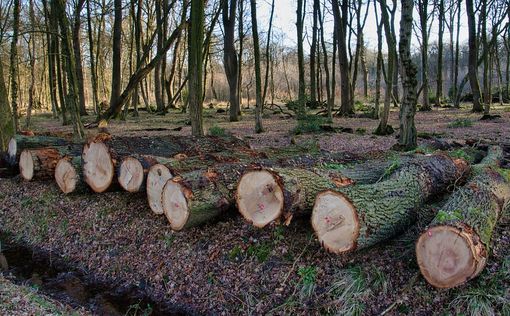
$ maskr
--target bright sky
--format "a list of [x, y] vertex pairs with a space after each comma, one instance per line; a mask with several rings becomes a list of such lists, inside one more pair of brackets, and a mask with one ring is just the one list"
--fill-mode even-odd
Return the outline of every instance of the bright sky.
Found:
[[[295, 46], [297, 37], [295, 24], [296, 20], [296, 0], [275, 0], [275, 14], [273, 23], [275, 28], [285, 34], [287, 46]], [[374, 9], [372, 0], [370, 4], [369, 12], [365, 28], [365, 43], [369, 49], [375, 50], [377, 46], [377, 27]], [[271, 0], [258, 0], [258, 6], [262, 23], [259, 24], [259, 32], [267, 32], [267, 29], [269, 20]], [[465, 14], [461, 14], [461, 26], [460, 43], [467, 41], [467, 23]], [[325, 28], [330, 35], [326, 37], [326, 41], [332, 42], [332, 14], [326, 14], [325, 20], [327, 24]], [[430, 43], [436, 42], [438, 34], [437, 21], [437, 13], [434, 19], [434, 24], [431, 30]], [[312, 0], [306, 1], [307, 9], [306, 7], [307, 16], [310, 20], [306, 22], [306, 30], [310, 31], [311, 27], [311, 18]], [[446, 27], [443, 39], [444, 44], [449, 43], [449, 34]], [[399, 14], [397, 11], [396, 24], [397, 36], [398, 38], [399, 20]], [[412, 43], [414, 48], [418, 48], [420, 45], [415, 37]], [[417, 12], [415, 12], [415, 18], [418, 19]], [[304, 42], [305, 46], [308, 46], [307, 41]]]

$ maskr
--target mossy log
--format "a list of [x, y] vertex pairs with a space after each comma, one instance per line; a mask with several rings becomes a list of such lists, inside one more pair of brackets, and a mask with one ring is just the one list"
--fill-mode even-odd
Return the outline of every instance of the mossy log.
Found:
[[496, 166], [498, 159], [491, 161], [487, 160], [474, 168], [474, 174], [468, 184], [454, 192], [437, 214], [429, 227], [422, 233], [417, 242], [416, 247], [417, 261], [422, 274], [429, 283], [438, 288], [451, 288], [462, 284], [476, 277], [484, 269], [490, 250], [491, 239], [496, 225], [505, 205], [510, 202], [510, 184], [502, 175], [503, 171]]
[[353, 184], [371, 184], [383, 179], [414, 159], [418, 159], [411, 155], [404, 155], [400, 157], [393, 157], [385, 160], [369, 161], [349, 166], [341, 166], [329, 163], [323, 163], [309, 170], [298, 168], [291, 164], [291, 168], [268, 168], [248, 171], [242, 176], [237, 189], [236, 200], [239, 212], [251, 223], [257, 227], [263, 227], [276, 220], [283, 218], [285, 222], [289, 223], [295, 213], [301, 211], [311, 211], [317, 194], [324, 190], [344, 187]]
[[418, 208], [429, 198], [439, 196], [445, 193], [451, 185], [458, 183], [469, 171], [469, 166], [464, 160], [458, 159], [454, 160], [445, 155], [439, 154], [430, 156], [424, 156], [407, 164], [386, 180], [375, 184], [352, 186], [341, 189], [323, 191], [317, 195], [312, 214], [312, 225], [322, 245], [328, 250], [335, 253], [343, 253], [372, 246], [401, 232], [415, 222]]
[[7, 154], [5, 160], [11, 167], [16, 168], [18, 164], [20, 156], [22, 151], [26, 149], [37, 149], [49, 147], [64, 147], [74, 143], [70, 141], [62, 138], [47, 136], [31, 136], [15, 135], [9, 141]]
[[236, 164], [227, 164], [215, 166], [205, 170], [198, 170], [178, 176], [170, 180], [165, 184], [161, 198], [164, 212], [173, 230], [181, 230], [190, 227], [197, 226], [209, 222], [233, 206], [236, 184], [243, 173], [250, 166], [238, 163]]

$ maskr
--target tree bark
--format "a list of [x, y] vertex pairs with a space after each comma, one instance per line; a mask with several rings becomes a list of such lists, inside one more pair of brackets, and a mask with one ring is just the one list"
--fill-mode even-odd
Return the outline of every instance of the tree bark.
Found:
[[12, 30], [13, 28], [13, 33], [11, 41], [10, 56], [10, 86], [11, 104], [13, 116], [14, 124], [15, 131], [19, 131], [19, 125], [18, 102], [18, 55], [17, 48], [19, 31], [20, 19], [20, 0], [13, 0], [13, 22]]
[[454, 192], [443, 207], [439, 211], [429, 227], [422, 233], [417, 242], [416, 249], [417, 261], [423, 276], [432, 285], [438, 288], [450, 288], [458, 286], [476, 277], [483, 269], [487, 261], [491, 246], [491, 239], [504, 205], [510, 200], [510, 183], [503, 177], [495, 163], [482, 161], [480, 165], [474, 167], [474, 175], [468, 184]]
[[0, 151], [2, 152], [8, 150], [8, 144], [15, 131], [12, 113], [9, 105], [8, 98], [8, 94], [6, 86], [4, 79], [3, 68], [3, 63], [0, 63]]
[[469, 48], [468, 61], [468, 72], [469, 80], [473, 97], [473, 103], [472, 112], [483, 112], [483, 107], [481, 101], [480, 87], [478, 79], [477, 71], [478, 65], [478, 45], [476, 25], [476, 18], [473, 5], [473, 0], [466, 0], [466, 11], [468, 22], [468, 44]]
[[120, 97], [121, 93], [121, 83], [122, 81], [121, 74], [122, 38], [122, 0], [114, 0], [114, 16], [113, 33], [112, 56], [112, 71], [110, 103], [110, 107], [117, 103]]
[[411, 58], [411, 47], [413, 20], [413, 8], [414, 4], [413, 0], [401, 0], [401, 10], [400, 33], [399, 50], [401, 65], [403, 92], [402, 102], [399, 115], [400, 123], [399, 148], [408, 151], [417, 147], [417, 133], [414, 119], [417, 106], [417, 95], [416, 91], [417, 81], [417, 70]]
[[437, 68], [436, 77], [437, 75], [436, 89], [435, 106], [440, 107], [442, 102], [443, 96], [443, 46], [444, 48], [443, 41], [443, 35], [445, 27], [444, 28], [445, 22], [445, 11], [444, 0], [439, 0], [439, 10], [438, 25], [439, 29], [438, 38], [438, 51]]
[[424, 156], [421, 161], [414, 162], [404, 167], [394, 174], [388, 180], [375, 184], [354, 186], [334, 191], [325, 191], [318, 194], [312, 213], [312, 225], [321, 243], [327, 250], [337, 254], [358, 250], [372, 246], [399, 233], [415, 222], [417, 215], [417, 210], [431, 197], [444, 193], [451, 184], [455, 183], [466, 174], [469, 168], [466, 162], [461, 160], [455, 160], [443, 155]]
[[88, 115], [86, 108], [85, 96], [84, 77], [82, 64], [81, 49], [81, 12], [85, 3], [85, 0], [79, 0], [76, 5], [74, 16], [74, 20], [72, 32], [74, 57], [76, 62], [76, 76], [78, 88], [78, 96], [80, 115]]
[[235, 122], [239, 121], [239, 114], [240, 110], [239, 99], [239, 87], [238, 83], [239, 77], [239, 67], [235, 45], [235, 24], [237, 5], [237, 0], [222, 0], [222, 18], [225, 35], [224, 40], [224, 56], [223, 54], [225, 72], [229, 87], [229, 102], [230, 106], [229, 111], [229, 119], [231, 122]]
[[202, 78], [203, 70], [203, 59], [204, 25], [204, 0], [191, 0], [191, 22], [189, 28], [189, 49], [188, 53], [189, 89], [189, 94], [188, 98], [192, 131], [192, 135], [197, 136], [204, 136], [203, 123], [203, 102], [202, 98], [203, 86]]
[[260, 50], [258, 30], [257, 15], [257, 7], [256, 0], [250, 0], [251, 8], [252, 30], [253, 38], [254, 60], [255, 64], [256, 98], [255, 121], [255, 132], [260, 133], [264, 132], [262, 121], [262, 109], [263, 105], [262, 94], [262, 83], [260, 62]]

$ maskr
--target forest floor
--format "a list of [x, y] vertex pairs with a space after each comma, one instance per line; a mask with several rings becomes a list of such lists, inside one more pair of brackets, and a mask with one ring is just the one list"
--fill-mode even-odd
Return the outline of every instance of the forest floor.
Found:
[[[172, 232], [164, 217], [156, 217], [149, 210], [144, 196], [117, 192], [98, 194], [83, 193], [68, 196], [61, 194], [53, 182], [24, 182], [18, 177], [0, 180], [0, 229], [16, 242], [21, 242], [52, 256], [99, 280], [106, 280], [120, 289], [136, 286], [149, 294], [154, 301], [173, 305], [175, 313], [222, 314], [269, 314], [440, 315], [460, 313], [472, 315], [510, 314], [510, 214], [505, 214], [497, 228], [490, 259], [486, 268], [478, 278], [456, 289], [436, 290], [426, 283], [419, 273], [414, 253], [415, 237], [426, 225], [440, 203], [430, 204], [421, 211], [418, 223], [393, 240], [357, 253], [341, 256], [327, 253], [314, 238], [308, 218], [297, 218], [288, 226], [275, 226], [263, 229], [253, 228], [233, 212], [215, 223], [181, 232]], [[295, 119], [283, 119], [280, 114], [268, 114], [264, 120], [266, 133], [253, 134], [253, 116], [247, 113], [239, 123], [227, 123], [227, 115], [212, 109], [205, 112], [206, 129], [216, 133], [220, 130], [248, 139], [254, 148], [316, 142], [322, 150], [348, 152], [365, 156], [389, 151], [396, 141], [395, 135], [381, 137], [371, 135], [378, 121], [364, 118], [335, 118], [334, 127], [352, 128], [353, 133], [308, 133], [297, 135], [291, 132], [296, 126]], [[443, 109], [417, 114], [416, 121], [422, 145], [432, 136], [450, 142], [464, 143], [468, 141], [505, 142], [510, 141], [510, 112], [508, 107], [493, 110], [502, 118], [489, 121], [479, 121], [480, 115], [465, 110]], [[165, 116], [142, 115], [136, 120], [130, 117], [127, 122], [113, 121], [108, 127], [111, 134], [136, 135], [190, 134], [185, 114], [172, 112]], [[44, 114], [34, 117], [34, 130], [55, 133], [70, 132]], [[398, 127], [398, 112], [392, 112], [390, 122], [394, 127]], [[97, 313], [93, 306], [83, 305], [91, 312]], [[136, 309], [135, 313], [148, 312]]]

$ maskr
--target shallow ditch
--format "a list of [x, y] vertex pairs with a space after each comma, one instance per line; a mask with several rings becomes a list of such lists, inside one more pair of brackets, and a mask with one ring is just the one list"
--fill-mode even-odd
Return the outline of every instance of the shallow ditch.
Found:
[[61, 302], [76, 308], [82, 307], [94, 314], [103, 315], [195, 315], [198, 313], [188, 308], [167, 303], [163, 301], [157, 301], [150, 297], [142, 286], [121, 287], [107, 280], [99, 280], [92, 275], [74, 267], [60, 259], [41, 249], [33, 249], [22, 243], [17, 241], [9, 234], [0, 231], [0, 255], [6, 260], [0, 260], [0, 272], [14, 277], [8, 278], [18, 284], [25, 284], [37, 287], [43, 293]]

